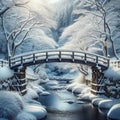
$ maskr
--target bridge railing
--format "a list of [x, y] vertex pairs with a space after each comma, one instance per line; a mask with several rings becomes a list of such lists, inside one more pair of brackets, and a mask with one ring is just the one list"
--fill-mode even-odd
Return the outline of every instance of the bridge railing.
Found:
[[1, 67], [6, 66], [8, 66], [8, 61], [0, 59], [0, 65]]
[[[109, 65], [109, 59], [106, 58], [102, 56], [98, 55], [85, 52], [80, 51], [76, 51], [60, 50], [51, 51], [53, 50], [49, 51], [37, 51], [36, 53], [36, 51], [32, 53], [25, 54], [17, 56], [14, 57], [10, 59], [10, 63], [11, 67], [18, 65], [19, 67], [19, 65], [23, 65], [23, 64], [31, 62], [36, 63], [36, 61], [43, 60], [44, 62], [45, 63], [51, 61], [49, 60], [59, 60], [60, 63], [63, 60], [67, 60], [65, 61], [69, 60], [68, 63], [69, 61], [77, 63], [76, 62], [78, 61], [79, 62], [81, 61], [85, 63], [89, 62], [94, 63], [99, 66], [102, 65], [106, 67], [110, 66]], [[57, 62], [59, 61], [55, 61]]]

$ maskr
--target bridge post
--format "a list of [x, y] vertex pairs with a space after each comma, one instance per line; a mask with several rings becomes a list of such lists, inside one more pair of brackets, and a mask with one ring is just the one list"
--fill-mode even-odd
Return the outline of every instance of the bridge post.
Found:
[[9, 63], [9, 67], [11, 68], [11, 57], [10, 55], [8, 59]]
[[103, 74], [102, 70], [95, 67], [92, 67], [92, 79], [91, 88], [91, 92], [96, 95], [99, 94], [104, 94], [104, 93], [101, 88], [102, 88], [102, 82], [104, 78], [104, 74]]
[[22, 95], [26, 94], [27, 90], [26, 89], [27, 82], [26, 81], [26, 68], [24, 67], [20, 67], [14, 70], [14, 72], [15, 80], [16, 78], [15, 83], [14, 81], [12, 86]]

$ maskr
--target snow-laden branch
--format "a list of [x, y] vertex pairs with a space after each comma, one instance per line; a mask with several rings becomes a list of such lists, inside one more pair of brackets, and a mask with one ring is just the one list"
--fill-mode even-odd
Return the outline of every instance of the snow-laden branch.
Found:
[[[19, 46], [26, 40], [29, 33], [34, 27], [36, 25], [42, 23], [40, 22], [36, 22], [32, 24], [25, 32], [26, 32], [23, 37], [22, 39], [21, 39], [17, 42], [14, 41], [17, 39], [14, 40], [13, 45], [13, 49], [12, 54], [13, 52], [12, 56], [14, 56], [17, 48]], [[20, 32], [21, 34], [21, 31]]]

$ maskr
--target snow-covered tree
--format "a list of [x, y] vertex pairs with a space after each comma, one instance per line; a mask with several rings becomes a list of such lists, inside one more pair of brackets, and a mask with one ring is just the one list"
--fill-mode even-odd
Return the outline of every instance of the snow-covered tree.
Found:
[[[117, 59], [119, 59], [118, 55], [117, 55], [115, 46], [114, 41], [115, 41], [113, 35], [114, 37], [115, 26], [114, 22], [116, 22], [116, 19], [115, 19], [118, 14], [118, 13], [114, 11], [114, 8], [112, 8], [108, 5], [109, 1], [107, 0], [87, 0], [87, 3], [90, 4], [90, 5], [92, 9], [93, 10], [89, 12], [92, 13], [94, 15], [93, 19], [95, 22], [97, 27], [94, 28], [98, 28], [95, 31], [95, 35], [92, 35], [93, 38], [97, 40], [96, 44], [99, 43], [101, 43], [103, 48], [104, 54], [107, 58], [109, 54], [109, 50], [108, 52], [109, 47], [107, 46], [110, 46], [109, 44], [111, 43], [111, 49], [114, 52], [112, 52]], [[113, 25], [114, 23], [114, 27]]]
[[[10, 37], [12, 37], [12, 33], [11, 35], [7, 33], [8, 31], [6, 33], [5, 22], [5, 18], [4, 18], [6, 15], [10, 10], [11, 9], [16, 6], [21, 7], [28, 3], [30, 1], [28, 0], [24, 0], [20, 2], [21, 1], [15, 0], [1, 0], [0, 3], [0, 16], [1, 20], [0, 18], [1, 22], [1, 25], [3, 29], [5, 38], [7, 40], [5, 41], [6, 47], [5, 45], [6, 51], [6, 59], [8, 59], [9, 54], [10, 56], [10, 52], [9, 41]], [[15, 47], [11, 49], [16, 49], [16, 47]], [[18, 46], [17, 44], [16, 46]]]

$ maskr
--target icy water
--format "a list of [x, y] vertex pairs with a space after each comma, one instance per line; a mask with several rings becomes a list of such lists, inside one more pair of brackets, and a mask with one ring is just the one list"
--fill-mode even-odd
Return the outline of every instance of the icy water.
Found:
[[48, 90], [50, 93], [50, 95], [46, 96], [40, 96], [39, 102], [40, 101], [45, 107], [46, 105], [46, 108], [48, 112], [47, 118], [44, 120], [107, 120], [105, 116], [100, 114], [91, 104], [91, 103], [86, 102], [82, 101], [79, 101], [77, 100], [75, 95], [70, 92], [69, 92], [65, 89], [63, 89], [59, 90], [55, 89], [53, 90]]

